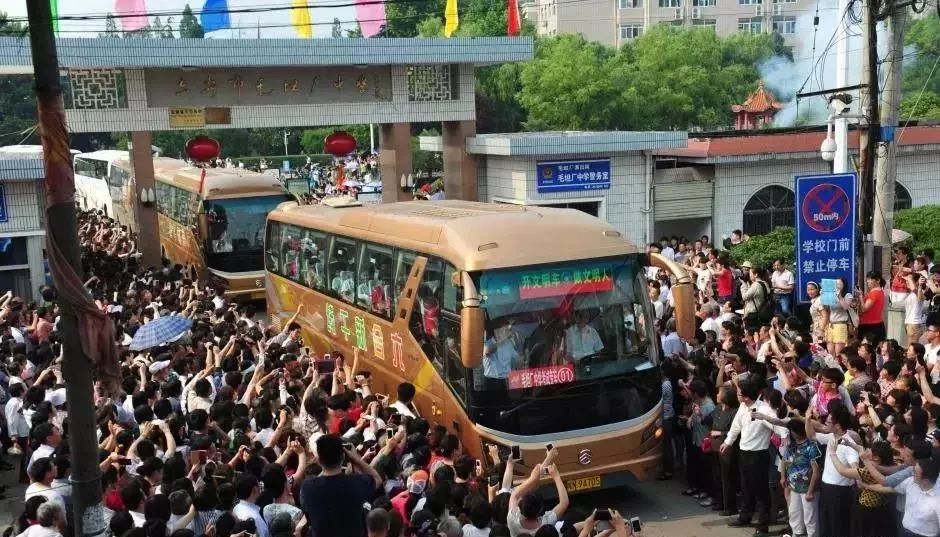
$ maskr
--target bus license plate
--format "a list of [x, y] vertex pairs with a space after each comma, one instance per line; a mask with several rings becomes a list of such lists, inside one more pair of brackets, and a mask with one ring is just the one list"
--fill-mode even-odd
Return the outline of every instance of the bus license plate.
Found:
[[570, 480], [566, 482], [566, 487], [569, 492], [576, 492], [597, 489], [601, 488], [601, 476], [592, 476], [588, 477]]

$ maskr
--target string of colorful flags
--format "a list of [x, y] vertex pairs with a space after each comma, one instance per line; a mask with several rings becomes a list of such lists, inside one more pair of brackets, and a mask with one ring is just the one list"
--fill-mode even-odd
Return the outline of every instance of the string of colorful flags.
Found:
[[[364, 37], [373, 37], [380, 34], [387, 23], [385, 2], [377, 2], [373, 0], [356, 0], [356, 17]], [[115, 0], [115, 13], [120, 20], [123, 32], [132, 32], [147, 28], [150, 24], [146, 8], [146, 0]], [[227, 0], [205, 0], [200, 16], [200, 23], [206, 33], [231, 28], [231, 22]], [[291, 0], [290, 21], [298, 36], [302, 38], [313, 38], [313, 32], [308, 0]], [[459, 27], [459, 15], [458, 0], [446, 0], [444, 15], [445, 20], [444, 33], [446, 37], [452, 37]], [[521, 24], [518, 0], [507, 0], [507, 35], [516, 36], [520, 34]], [[54, 28], [58, 32], [58, 0], [50, 0]]]

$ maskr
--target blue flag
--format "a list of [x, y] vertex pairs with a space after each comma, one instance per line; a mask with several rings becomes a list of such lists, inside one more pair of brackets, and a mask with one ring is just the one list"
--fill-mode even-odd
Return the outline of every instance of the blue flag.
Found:
[[231, 26], [227, 0], [206, 0], [200, 16], [200, 22], [205, 34], [216, 30], [228, 28]]

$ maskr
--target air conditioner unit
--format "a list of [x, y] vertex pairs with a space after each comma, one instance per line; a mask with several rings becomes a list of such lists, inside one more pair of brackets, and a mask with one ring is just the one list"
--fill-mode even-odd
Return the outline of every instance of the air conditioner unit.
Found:
[[693, 7], [692, 10], [692, 19], [701, 19], [702, 17], [702, 9], [699, 7]]
[[761, 16], [764, 14], [764, 10], [763, 5], [759, 4], [758, 4], [754, 6], [754, 15], [757, 16]]
[[783, 5], [779, 4], [775, 4], [774, 6], [774, 10], [773, 11], [774, 15], [782, 15], [783, 13]]
[[679, 20], [684, 19], [683, 10], [681, 7], [675, 9], [674, 19]]

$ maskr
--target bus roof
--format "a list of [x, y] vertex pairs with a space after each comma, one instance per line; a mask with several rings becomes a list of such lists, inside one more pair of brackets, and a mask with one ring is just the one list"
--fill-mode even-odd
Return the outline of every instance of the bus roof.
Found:
[[202, 182], [202, 195], [204, 199], [218, 199], [283, 194], [284, 188], [276, 179], [264, 174], [240, 168], [205, 168], [205, 179], [200, 178], [204, 169], [187, 165], [182, 167], [159, 170], [155, 169], [155, 173], [164, 181], [189, 191], [196, 192]]
[[108, 162], [114, 162], [122, 160], [126, 160], [130, 157], [128, 151], [114, 150], [108, 149], [110, 150], [101, 150], [97, 151], [80, 153], [74, 156], [85, 159], [98, 160]]
[[337, 209], [316, 205], [298, 205], [292, 202], [282, 204], [269, 215], [269, 219], [362, 239], [381, 244], [389, 244], [441, 257], [463, 270], [482, 270], [638, 253], [638, 249], [627, 241], [612, 227], [603, 221], [577, 210], [447, 200], [404, 202]]

